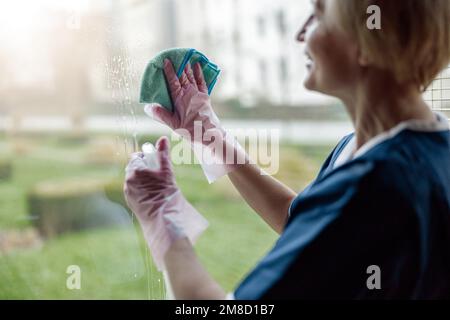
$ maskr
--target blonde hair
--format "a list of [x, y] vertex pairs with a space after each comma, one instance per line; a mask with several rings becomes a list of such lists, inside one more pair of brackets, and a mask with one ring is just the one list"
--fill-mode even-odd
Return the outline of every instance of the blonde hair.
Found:
[[[391, 71], [397, 82], [402, 83], [411, 81], [419, 86], [420, 90], [425, 90], [433, 80], [450, 62], [450, 0], [337, 0], [336, 7], [340, 21], [345, 31], [356, 37], [362, 52], [372, 64], [377, 67]], [[381, 10], [381, 29], [370, 29], [366, 26], [367, 20], [370, 16], [367, 12], [367, 8], [372, 5], [377, 5]]]

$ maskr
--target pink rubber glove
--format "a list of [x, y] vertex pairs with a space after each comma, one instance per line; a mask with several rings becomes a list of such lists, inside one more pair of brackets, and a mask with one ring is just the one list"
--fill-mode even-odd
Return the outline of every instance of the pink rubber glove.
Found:
[[126, 179], [124, 187], [124, 193], [128, 205], [138, 218], [145, 238], [150, 248], [155, 264], [160, 271], [164, 270], [164, 255], [176, 239], [187, 237], [193, 243], [204, 230], [208, 227], [208, 223], [184, 197], [176, 184], [169, 155], [169, 143], [167, 137], [161, 137], [156, 145], [158, 151], [159, 169], [155, 170], [148, 169], [141, 152], [134, 154], [126, 169]]
[[195, 154], [201, 165], [209, 184], [236, 169], [238, 165], [248, 163], [247, 155], [234, 137], [225, 131], [212, 107], [204, 77], [199, 62], [194, 67], [194, 72], [188, 62], [180, 78], [177, 77], [171, 62], [166, 58], [164, 68], [175, 109], [173, 113], [157, 104], [145, 105], [145, 112], [154, 119], [165, 124], [190, 142]]

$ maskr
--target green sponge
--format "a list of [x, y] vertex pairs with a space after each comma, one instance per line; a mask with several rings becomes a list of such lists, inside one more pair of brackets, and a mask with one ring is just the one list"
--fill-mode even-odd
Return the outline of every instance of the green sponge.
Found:
[[161, 52], [149, 62], [142, 79], [140, 95], [140, 103], [157, 103], [173, 112], [174, 109], [164, 72], [164, 60], [167, 58], [171, 60], [179, 78], [188, 62], [193, 66], [196, 62], [200, 62], [206, 84], [208, 88], [208, 95], [212, 92], [214, 86], [217, 81], [220, 70], [217, 65], [209, 61], [207, 57], [203, 54], [194, 49], [188, 48], [173, 48]]

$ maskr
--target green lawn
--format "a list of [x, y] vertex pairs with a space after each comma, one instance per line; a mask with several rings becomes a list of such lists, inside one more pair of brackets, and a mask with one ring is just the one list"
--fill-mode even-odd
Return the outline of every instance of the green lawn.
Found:
[[[135, 220], [131, 217], [122, 228], [93, 229], [75, 233], [68, 233], [43, 241], [41, 245], [0, 252], [0, 299], [163, 299], [164, 295], [162, 276], [154, 267]], [[210, 221], [210, 226], [197, 243], [196, 250], [201, 260], [217, 281], [227, 290], [232, 290], [273, 245], [277, 237], [242, 200], [225, 177], [213, 185], [208, 184], [198, 166], [181, 166], [176, 168], [178, 183], [188, 199]], [[90, 157], [88, 148], [82, 143], [65, 144], [55, 138], [49, 139], [28, 137], [23, 143], [28, 147], [16, 150], [0, 139], [0, 148], [3, 157], [13, 158], [13, 178], [9, 181], [0, 181], [0, 238], [2, 232], [27, 230], [33, 226], [28, 214], [27, 194], [36, 183], [49, 180], [62, 181], [68, 178], [98, 178], [123, 180], [123, 164], [93, 164], [85, 160]], [[301, 190], [314, 176], [331, 147], [291, 146], [282, 147], [279, 178], [297, 190]], [[66, 270], [69, 265], [78, 265], [82, 272], [82, 290], [67, 290], [66, 285]]]

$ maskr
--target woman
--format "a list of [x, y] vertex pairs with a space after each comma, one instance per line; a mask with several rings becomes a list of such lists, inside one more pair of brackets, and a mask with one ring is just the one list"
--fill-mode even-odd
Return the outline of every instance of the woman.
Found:
[[[235, 299], [302, 298], [390, 298], [429, 299], [450, 297], [450, 133], [447, 120], [441, 115], [433, 113], [422, 99], [422, 92], [450, 61], [450, 1], [406, 0], [402, 1], [376, 0], [317, 0], [313, 13], [298, 33], [298, 40], [306, 45], [305, 53], [309, 58], [306, 88], [339, 98], [345, 105], [356, 132], [343, 138], [324, 163], [316, 179], [299, 195], [271, 177], [260, 174], [259, 168], [249, 162], [223, 165], [219, 162], [213, 167], [204, 166], [205, 173], [215, 177], [226, 174], [246, 201], [280, 236], [275, 246], [238, 287], [233, 295]], [[224, 299], [227, 295], [208, 274], [197, 259], [187, 236], [174, 219], [163, 218], [157, 228], [152, 220], [157, 214], [167, 218], [172, 211], [181, 214], [188, 205], [175, 184], [168, 156], [168, 141], [164, 137], [158, 142], [161, 170], [138, 169], [127, 178], [125, 191], [129, 205], [137, 213], [145, 232], [149, 225], [165, 232], [165, 249], [151, 243], [162, 255], [177, 299]], [[167, 61], [165, 69], [177, 111], [172, 115], [160, 106], [149, 106], [146, 111], [172, 128], [192, 132], [195, 122], [203, 124], [204, 132], [216, 133], [215, 140], [233, 148], [234, 156], [242, 156], [242, 149], [233, 145], [212, 110], [199, 67], [195, 65], [194, 72], [188, 66], [179, 80], [175, 75], [171, 63]], [[374, 4], [381, 8], [382, 30], [370, 30], [366, 27], [367, 7]], [[209, 149], [211, 142], [199, 141], [185, 135], [193, 143]], [[141, 207], [150, 199], [151, 209]]]

